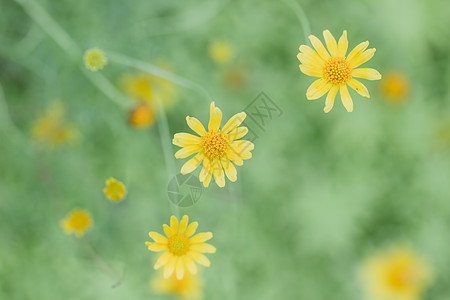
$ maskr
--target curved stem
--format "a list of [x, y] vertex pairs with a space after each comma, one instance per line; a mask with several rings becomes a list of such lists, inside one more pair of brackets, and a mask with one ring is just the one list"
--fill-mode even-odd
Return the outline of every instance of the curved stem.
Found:
[[298, 4], [296, 0], [284, 0], [292, 9], [294, 13], [295, 13], [301, 24], [303, 31], [305, 39], [305, 41], [307, 41], [311, 31], [310, 28], [310, 24], [307, 16], [300, 4]]

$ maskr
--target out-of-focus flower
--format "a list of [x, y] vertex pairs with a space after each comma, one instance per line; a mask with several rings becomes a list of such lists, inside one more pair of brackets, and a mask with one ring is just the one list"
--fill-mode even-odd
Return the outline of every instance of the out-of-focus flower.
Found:
[[394, 248], [388, 251], [379, 253], [367, 259], [363, 269], [363, 274], [369, 299], [378, 300], [419, 300], [423, 291], [429, 286], [431, 279], [431, 272], [430, 268], [417, 254], [406, 248]]
[[112, 201], [116, 202], [122, 200], [126, 193], [126, 189], [124, 184], [114, 178], [111, 178], [106, 181], [106, 186], [103, 191], [104, 191], [105, 195]]
[[237, 90], [244, 88], [247, 82], [247, 73], [245, 68], [239, 66], [235, 66], [227, 70], [227, 71], [225, 75], [225, 82], [226, 86], [232, 89]]
[[79, 137], [79, 131], [71, 124], [67, 124], [65, 120], [66, 111], [61, 102], [54, 102], [47, 110], [43, 116], [36, 121], [32, 129], [32, 137], [39, 143], [46, 146], [53, 147], [61, 145], [70, 144], [76, 141]]
[[409, 81], [405, 75], [401, 72], [395, 71], [396, 72], [391, 72], [386, 75], [381, 82], [381, 89], [382, 93], [387, 101], [394, 103], [399, 103], [403, 101], [409, 93], [410, 87]]
[[203, 281], [199, 277], [199, 275], [193, 275], [188, 272], [186, 272], [181, 280], [177, 279], [175, 274], [172, 274], [168, 279], [164, 278], [161, 271], [158, 278], [152, 279], [151, 284], [152, 288], [158, 293], [162, 294], [173, 295], [179, 299], [188, 300], [201, 300], [203, 297], [202, 289], [203, 287]]
[[155, 121], [155, 113], [153, 109], [148, 104], [144, 103], [140, 104], [136, 107], [136, 108], [131, 111], [129, 117], [129, 121], [132, 126], [136, 128], [142, 129], [147, 128], [153, 125]]
[[225, 175], [233, 182], [237, 180], [237, 171], [234, 164], [239, 166], [243, 165], [243, 160], [249, 159], [253, 156], [251, 152], [254, 148], [254, 144], [246, 140], [238, 140], [248, 134], [248, 128], [243, 126], [239, 127], [246, 117], [246, 113], [242, 112], [234, 115], [226, 122], [221, 130], [220, 127], [222, 116], [222, 111], [218, 108], [216, 108], [213, 101], [210, 106], [210, 119], [207, 132], [198, 119], [187, 116], [186, 120], [188, 125], [198, 136], [186, 133], [176, 133], [173, 139], [173, 144], [182, 148], [174, 154], [177, 159], [184, 158], [196, 153], [196, 155], [184, 164], [181, 170], [181, 174], [187, 174], [193, 171], [203, 162], [203, 166], [199, 178], [205, 187], [208, 187], [213, 175], [215, 181], [219, 187], [225, 187]]
[[60, 222], [66, 234], [70, 234], [74, 233], [78, 238], [82, 237], [87, 230], [92, 226], [92, 219], [90, 215], [87, 211], [80, 209], [75, 209], [64, 219]]
[[319, 79], [312, 83], [308, 89], [306, 94], [307, 100], [314, 100], [319, 98], [328, 92], [325, 105], [324, 112], [327, 113], [332, 109], [336, 95], [340, 91], [341, 101], [348, 112], [353, 112], [353, 103], [347, 87], [348, 85], [364, 97], [370, 98], [368, 90], [364, 85], [354, 78], [361, 78], [371, 80], [377, 80], [381, 79], [381, 75], [377, 70], [369, 68], [356, 68], [372, 58], [376, 50], [374, 48], [366, 50], [369, 44], [368, 40], [357, 45], [346, 57], [346, 53], [348, 48], [347, 31], [344, 31], [338, 43], [330, 32], [326, 30], [323, 33], [328, 51], [316, 36], [310, 34], [309, 38], [315, 50], [308, 46], [302, 44], [299, 48], [300, 52], [297, 56], [301, 63], [299, 67], [302, 72], [308, 76], [319, 77]]
[[164, 251], [155, 264], [153, 268], [157, 269], [164, 267], [163, 276], [167, 279], [175, 272], [177, 280], [184, 279], [186, 267], [191, 274], [197, 274], [197, 268], [195, 262], [204, 266], [208, 267], [210, 263], [209, 259], [201, 253], [215, 253], [217, 248], [205, 242], [212, 238], [213, 234], [210, 232], [194, 234], [198, 226], [198, 222], [194, 222], [188, 225], [188, 217], [186, 214], [180, 221], [173, 215], [170, 220], [170, 227], [165, 224], [163, 226], [166, 237], [156, 232], [149, 232], [150, 237], [155, 242], [145, 242], [150, 251], [159, 252]]
[[211, 59], [217, 64], [221, 65], [225, 65], [229, 63], [232, 59], [234, 55], [234, 52], [232, 47], [229, 42], [223, 41], [213, 41], [209, 46], [209, 54]]
[[108, 61], [103, 51], [97, 48], [94, 48], [86, 50], [84, 57], [84, 61], [86, 68], [87, 68], [92, 71], [97, 71], [103, 69], [106, 65]]

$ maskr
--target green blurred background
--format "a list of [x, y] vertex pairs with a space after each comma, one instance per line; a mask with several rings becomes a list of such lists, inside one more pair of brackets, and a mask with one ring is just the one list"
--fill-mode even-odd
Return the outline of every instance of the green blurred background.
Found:
[[[0, 0], [0, 82], [3, 92], [0, 114], [0, 299], [172, 299], [168, 296], [156, 295], [148, 282], [158, 274], [152, 269], [156, 254], [146, 250], [147, 231], [160, 231], [172, 213], [167, 194], [167, 180], [176, 174], [166, 169], [159, 120], [149, 129], [137, 130], [128, 124], [129, 108], [118, 105], [98, 89], [84, 70], [81, 52], [68, 53], [50, 36], [52, 29], [36, 23], [32, 16], [43, 12], [32, 4], [37, 3], [83, 50], [93, 47], [120, 53], [153, 64], [161, 62], [171, 66], [171, 71], [200, 85], [212, 99], [197, 91], [173, 84], [177, 96], [166, 110], [170, 133], [191, 132], [184, 121], [187, 115], [198, 117], [205, 125], [209, 117], [209, 103], [213, 99], [227, 117], [241, 111], [263, 90], [284, 112], [281, 117], [273, 119], [263, 131], [259, 130], [252, 158], [238, 169], [238, 181], [221, 189], [213, 182], [196, 205], [180, 211], [200, 223], [199, 231], [212, 231], [217, 253], [210, 256], [212, 266], [202, 271], [205, 299], [362, 299], [363, 291], [358, 272], [365, 257], [375, 250], [400, 243], [407, 244], [426, 259], [434, 271], [434, 280], [422, 299], [445, 300], [450, 293], [450, 244], [447, 237], [450, 227], [450, 93], [450, 13], [447, 1], [397, 0], [299, 1], [310, 24], [311, 33], [320, 37], [323, 30], [328, 28], [337, 39], [345, 28], [348, 32], [349, 50], [366, 39], [378, 51], [366, 65], [380, 71], [384, 78], [381, 82], [363, 80], [372, 96], [369, 101], [353, 92], [354, 113], [347, 113], [337, 97], [333, 111], [323, 114], [324, 98], [307, 102], [305, 92], [314, 79], [301, 73], [296, 55], [300, 44], [307, 44], [293, 1], [213, 1], [199, 0], [133, 1]], [[66, 107], [66, 121], [76, 127], [80, 136], [76, 144], [45, 148], [31, 137], [34, 124], [57, 99]], [[119, 287], [110, 288], [115, 282], [86, 251], [80, 240], [64, 234], [59, 221], [76, 206], [92, 213], [95, 226], [84, 236], [101, 257], [124, 277]], [[127, 199], [117, 204], [106, 200], [103, 191], [105, 180], [112, 176], [124, 182], [128, 191]], [[401, 73], [408, 83], [407, 92], [393, 101], [383, 88], [385, 79], [390, 72]], [[209, 55], [209, 46], [216, 41], [225, 41], [234, 53], [226, 64], [216, 64]], [[101, 74], [120, 90], [120, 76], [138, 71], [110, 61]], [[186, 160], [177, 160], [178, 171]]]

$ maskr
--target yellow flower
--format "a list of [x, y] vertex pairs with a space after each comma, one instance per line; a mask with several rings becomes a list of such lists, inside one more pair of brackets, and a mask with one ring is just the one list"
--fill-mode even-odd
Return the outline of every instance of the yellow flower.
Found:
[[233, 56], [233, 49], [229, 43], [224, 41], [215, 41], [209, 45], [209, 54], [212, 60], [216, 63], [220, 65], [224, 65], [229, 63], [231, 60]]
[[193, 275], [187, 272], [181, 280], [177, 279], [175, 273], [168, 278], [164, 278], [161, 273], [159, 277], [152, 280], [151, 285], [155, 289], [157, 293], [163, 294], [174, 295], [179, 299], [190, 300], [199, 300], [203, 298], [202, 291], [203, 285], [203, 281], [199, 277], [199, 275]]
[[391, 72], [383, 79], [381, 83], [382, 83], [381, 87], [383, 95], [385, 96], [387, 100], [391, 102], [396, 103], [402, 102], [409, 92], [410, 88], [409, 82], [405, 75], [400, 72]]
[[159, 258], [154, 266], [155, 270], [164, 267], [164, 278], [169, 278], [175, 271], [177, 280], [181, 280], [184, 276], [186, 267], [191, 274], [196, 274], [197, 270], [195, 262], [207, 267], [211, 264], [208, 258], [201, 253], [215, 253], [217, 248], [205, 242], [212, 238], [212, 232], [194, 234], [198, 226], [198, 222], [193, 222], [188, 227], [188, 217], [186, 214], [180, 221], [173, 215], [170, 220], [170, 227], [165, 224], [163, 226], [166, 237], [156, 232], [149, 232], [149, 236], [156, 242], [145, 242], [149, 250], [156, 252], [165, 251]]
[[70, 213], [66, 218], [61, 221], [61, 224], [66, 234], [74, 233], [78, 237], [82, 237], [87, 230], [92, 226], [92, 220], [90, 214], [86, 211], [80, 209], [76, 209]]
[[368, 41], [361, 43], [357, 46], [346, 56], [348, 46], [347, 33], [345, 30], [337, 43], [330, 31], [326, 30], [323, 33], [328, 51], [316, 36], [310, 35], [309, 38], [315, 50], [308, 46], [302, 44], [299, 48], [300, 52], [297, 56], [301, 63], [300, 69], [304, 74], [315, 77], [319, 77], [319, 79], [312, 83], [308, 89], [306, 94], [307, 100], [314, 100], [319, 98], [328, 92], [324, 112], [327, 113], [332, 109], [336, 95], [340, 91], [341, 101], [348, 112], [353, 112], [353, 103], [347, 87], [347, 84], [364, 97], [370, 98], [369, 92], [365, 86], [354, 78], [362, 78], [370, 80], [377, 80], [381, 79], [381, 75], [377, 70], [369, 68], [356, 68], [372, 58], [376, 50], [374, 48], [366, 50], [369, 44]]
[[51, 148], [60, 145], [69, 144], [75, 142], [79, 136], [79, 132], [73, 125], [65, 123], [65, 114], [66, 114], [64, 106], [59, 102], [55, 102], [48, 108], [43, 117], [37, 120], [33, 126], [32, 133], [33, 138], [38, 142]]
[[111, 178], [106, 181], [106, 187], [104, 188], [104, 192], [107, 197], [111, 200], [114, 201], [118, 201], [122, 200], [126, 193], [126, 189], [123, 183], [119, 181], [114, 178]]
[[414, 253], [405, 248], [396, 248], [384, 253], [380, 253], [368, 259], [365, 264], [363, 272], [365, 279], [370, 299], [381, 300], [415, 300], [419, 299], [422, 293], [429, 284], [431, 280], [431, 272], [429, 266]]
[[97, 48], [91, 48], [93, 49], [89, 49], [85, 52], [84, 59], [85, 66], [92, 71], [95, 71], [103, 69], [106, 65], [108, 61], [103, 51]]
[[248, 128], [243, 126], [239, 127], [246, 117], [246, 112], [238, 113], [231, 117], [221, 130], [222, 111], [215, 106], [213, 101], [210, 106], [210, 119], [207, 132], [198, 119], [187, 116], [186, 120], [188, 125], [198, 136], [186, 133], [178, 133], [174, 135], [173, 144], [183, 148], [175, 153], [175, 158], [185, 158], [193, 154], [198, 153], [182, 166], [181, 170], [181, 174], [187, 174], [193, 171], [203, 162], [203, 166], [199, 178], [205, 187], [208, 187], [213, 175], [216, 183], [220, 187], [225, 187], [225, 175], [233, 182], [237, 180], [237, 172], [234, 164], [239, 166], [243, 165], [243, 160], [249, 159], [253, 156], [250, 151], [254, 149], [254, 144], [249, 141], [243, 140], [237, 140], [243, 137], [248, 133]]
[[132, 126], [139, 129], [147, 128], [154, 124], [155, 119], [155, 115], [154, 111], [148, 104], [142, 103], [130, 112], [129, 121]]

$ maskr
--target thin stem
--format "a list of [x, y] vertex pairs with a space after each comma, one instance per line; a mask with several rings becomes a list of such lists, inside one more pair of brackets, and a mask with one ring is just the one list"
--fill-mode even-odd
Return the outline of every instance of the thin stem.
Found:
[[303, 31], [305, 39], [305, 41], [307, 41], [311, 31], [310, 28], [310, 24], [307, 16], [300, 4], [295, 0], [284, 0], [292, 9], [294, 13], [295, 13], [301, 24]]

